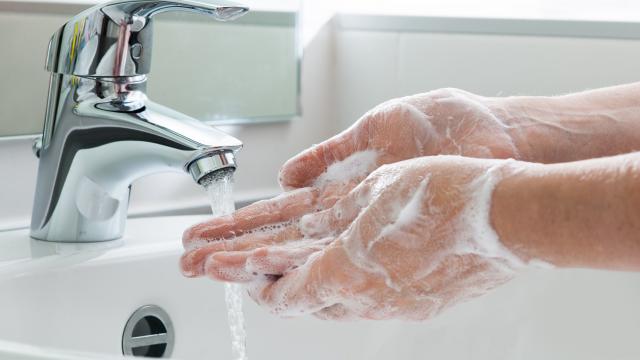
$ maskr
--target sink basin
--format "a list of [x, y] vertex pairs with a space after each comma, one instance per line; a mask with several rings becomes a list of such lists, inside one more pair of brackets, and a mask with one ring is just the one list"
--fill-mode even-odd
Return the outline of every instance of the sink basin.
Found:
[[[164, 309], [171, 319], [175, 333], [173, 357], [184, 359], [231, 359], [230, 338], [228, 331], [222, 284], [205, 279], [185, 279], [179, 272], [177, 263], [182, 250], [180, 238], [184, 228], [202, 220], [202, 215], [132, 219], [128, 220], [126, 236], [122, 240], [95, 244], [57, 244], [31, 240], [26, 229], [0, 233], [0, 358], [32, 359], [37, 358], [74, 359], [85, 358], [110, 358], [122, 355], [122, 337], [126, 322], [134, 311], [144, 305], [156, 305]], [[637, 345], [640, 326], [640, 274], [578, 270], [530, 271], [489, 295], [454, 308], [434, 320], [425, 323], [385, 322], [325, 322], [314, 318], [280, 319], [259, 308], [247, 297], [245, 303], [249, 357], [256, 360], [275, 359], [416, 359], [435, 358], [458, 359], [640, 359], [640, 349]]]

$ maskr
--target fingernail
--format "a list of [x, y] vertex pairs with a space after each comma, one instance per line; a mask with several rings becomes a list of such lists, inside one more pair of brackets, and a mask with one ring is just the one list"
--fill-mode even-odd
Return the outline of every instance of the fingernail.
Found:
[[196, 253], [192, 251], [184, 253], [182, 256], [179, 263], [180, 269], [182, 273], [185, 277], [197, 277], [203, 275], [202, 266], [202, 262], [197, 260], [195, 257]]

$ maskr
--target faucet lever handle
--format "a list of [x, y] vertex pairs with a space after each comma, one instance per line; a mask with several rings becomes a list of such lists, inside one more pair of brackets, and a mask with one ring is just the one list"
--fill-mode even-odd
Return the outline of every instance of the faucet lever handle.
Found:
[[148, 74], [150, 69], [153, 31], [151, 18], [157, 14], [169, 11], [183, 11], [199, 13], [211, 16], [217, 20], [226, 21], [235, 19], [248, 11], [247, 7], [223, 0], [115, 0], [110, 2], [96, 5], [75, 16], [54, 33], [50, 41], [46, 61], [46, 70], [53, 73], [92, 77], [129, 77]]

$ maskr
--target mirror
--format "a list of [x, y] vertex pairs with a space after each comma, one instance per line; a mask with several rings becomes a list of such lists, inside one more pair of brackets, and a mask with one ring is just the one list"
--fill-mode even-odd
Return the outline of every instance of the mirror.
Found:
[[298, 60], [296, 42], [296, 14], [291, 12], [251, 12], [232, 22], [214, 22], [194, 14], [185, 13], [160, 15], [156, 24], [152, 68], [148, 83], [148, 94], [154, 101], [210, 123], [246, 123], [285, 120], [289, 119], [298, 113]]
[[[299, 56], [297, 44], [296, 10], [265, 11], [252, 11], [233, 22], [220, 22], [190, 13], [168, 13], [157, 16], [155, 21], [153, 58], [147, 93], [151, 100], [212, 124], [246, 123], [286, 121], [298, 114], [299, 78]], [[44, 59], [49, 38], [70, 17], [87, 7], [81, 5], [16, 2], [4, 4], [0, 3], [0, 32], [19, 36], [6, 36], [5, 49], [10, 49], [0, 56], [0, 67], [6, 70], [0, 89], [0, 136], [15, 136], [41, 134], [49, 75], [44, 69]]]

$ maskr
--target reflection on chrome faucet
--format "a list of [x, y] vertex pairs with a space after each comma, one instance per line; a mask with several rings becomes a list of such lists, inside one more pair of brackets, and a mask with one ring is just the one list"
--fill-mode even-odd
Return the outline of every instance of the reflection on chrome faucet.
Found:
[[120, 238], [124, 231], [131, 183], [138, 178], [151, 173], [170, 170], [188, 171], [197, 182], [206, 174], [224, 168], [235, 168], [235, 152], [243, 146], [240, 141], [186, 115], [150, 101], [146, 95], [146, 76], [150, 68], [152, 37], [152, 16], [163, 11], [182, 10], [207, 14], [219, 20], [230, 20], [243, 14], [249, 9], [231, 3], [187, 0], [171, 1], [142, 1], [112, 2], [92, 7], [73, 18], [54, 34], [49, 45], [46, 68], [51, 74], [42, 140], [34, 147], [40, 159], [30, 235], [35, 239], [65, 242], [93, 242]]

